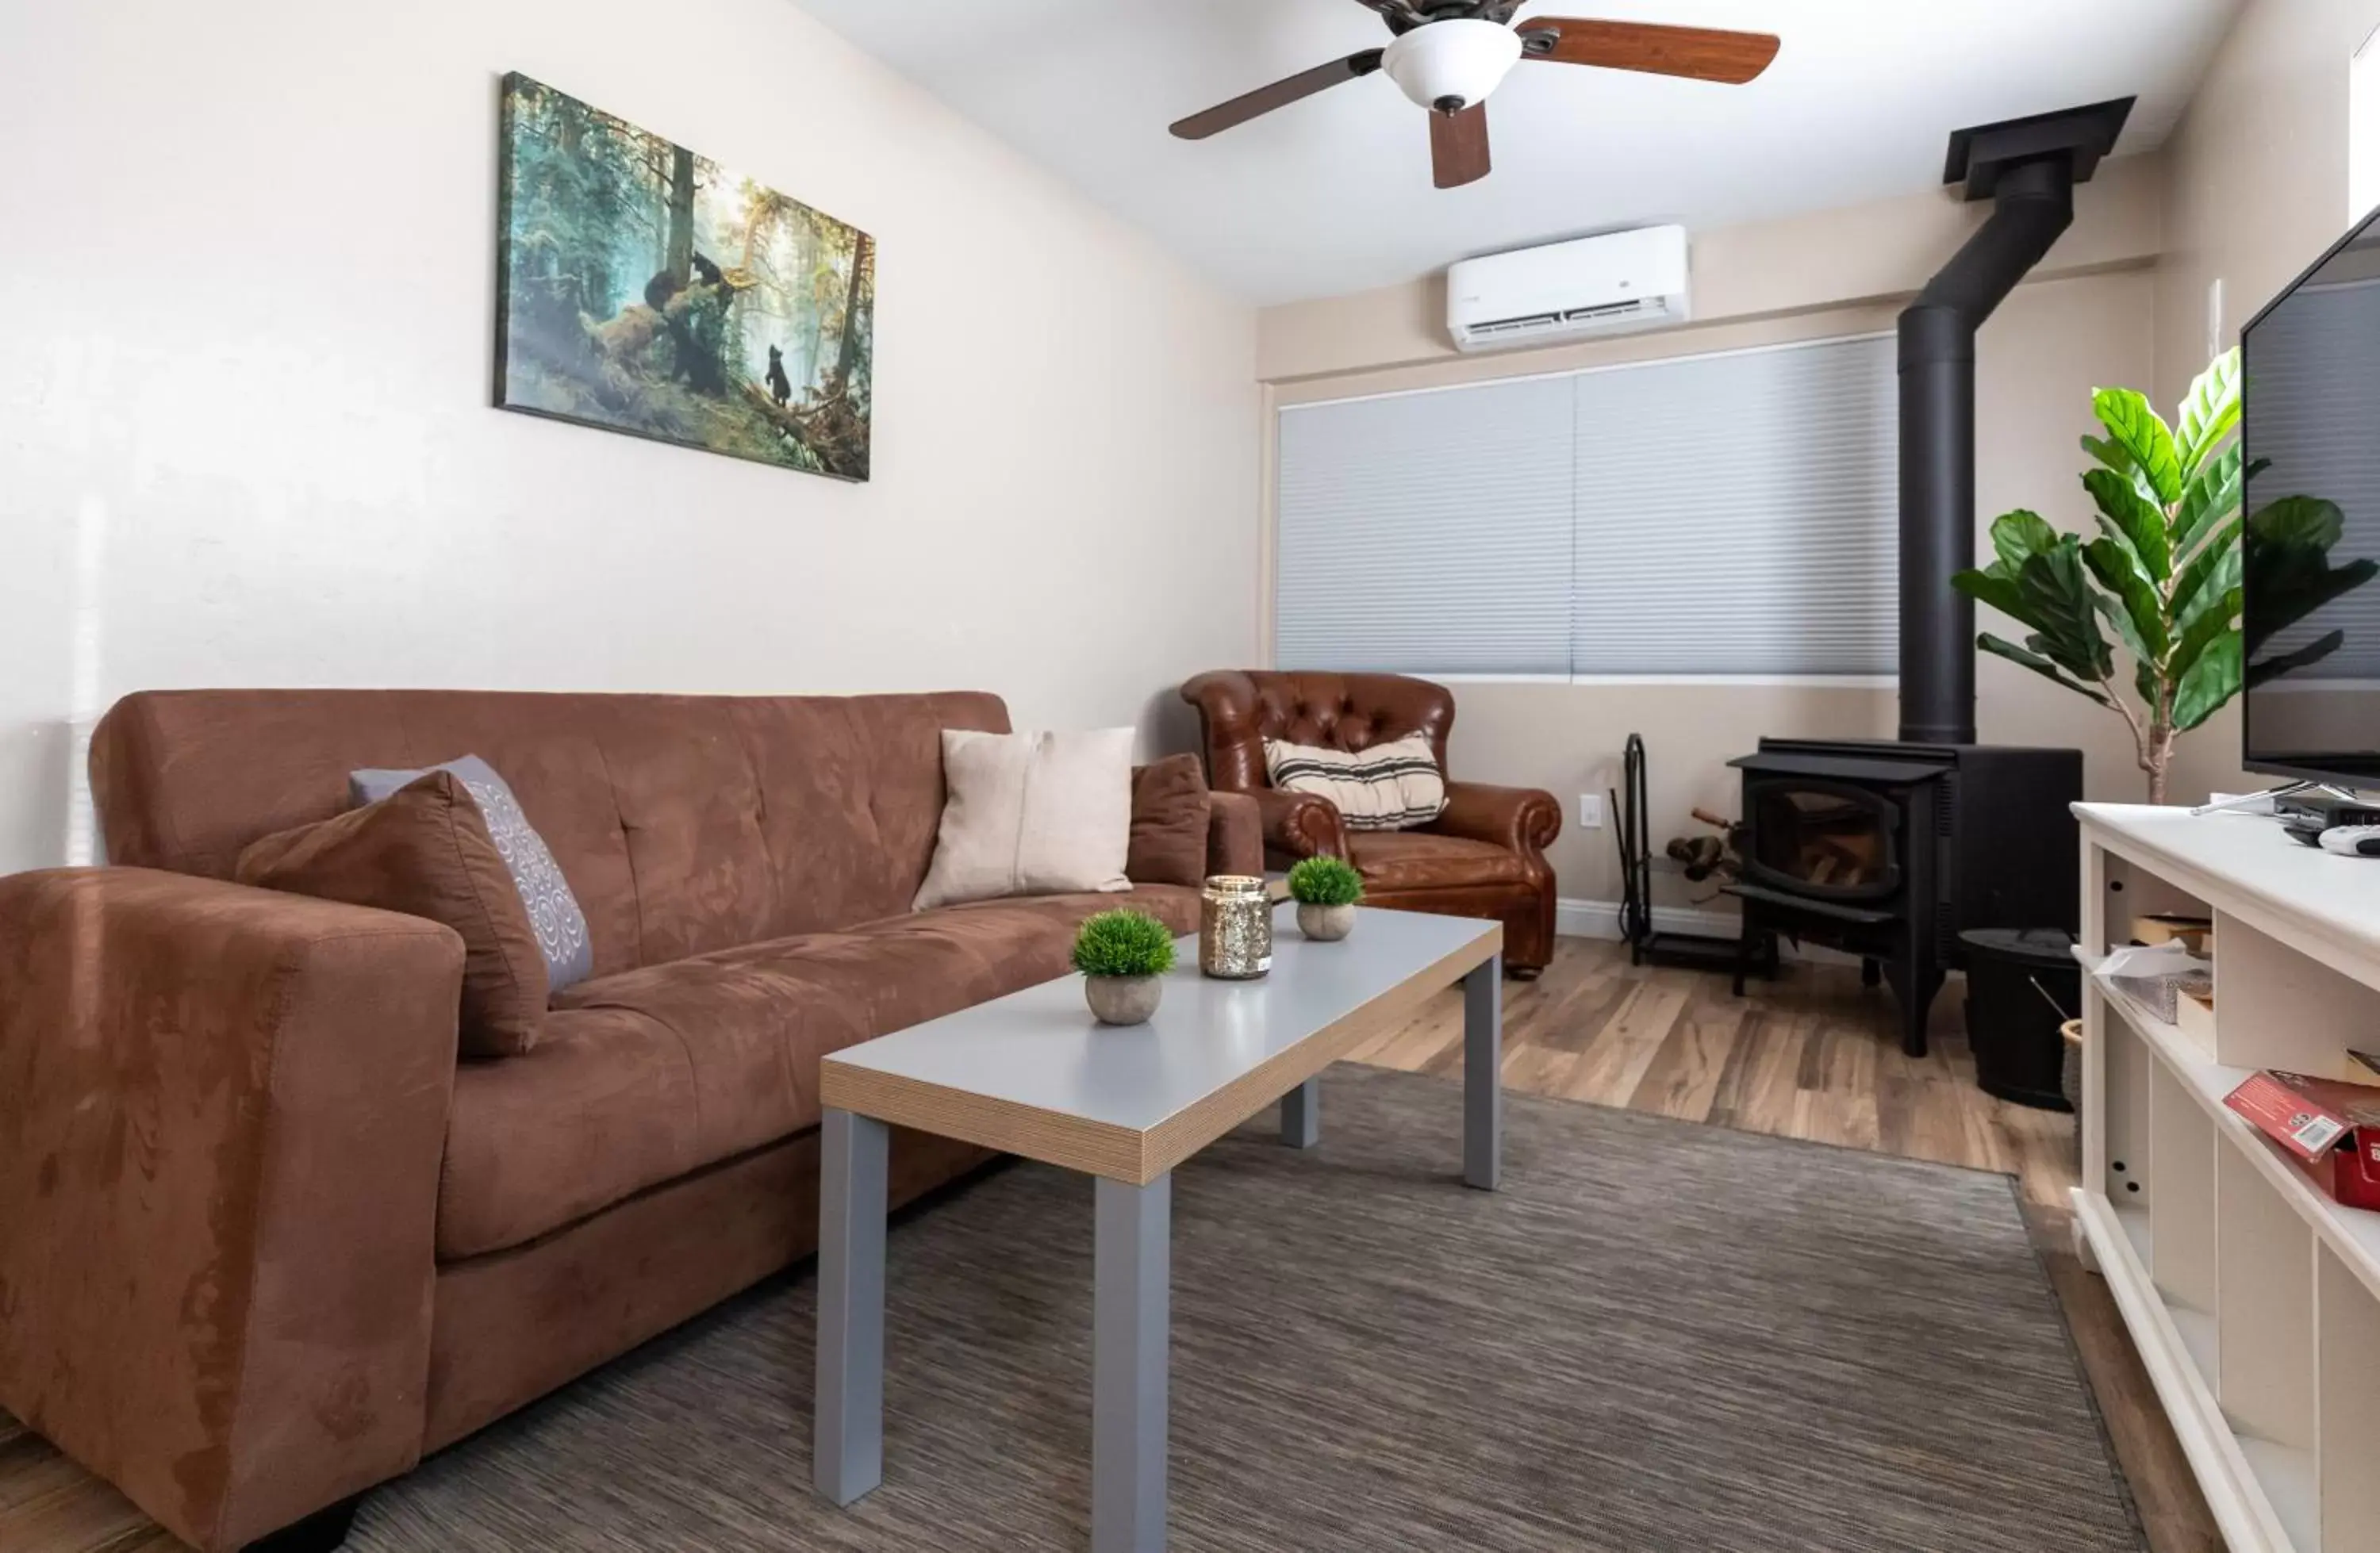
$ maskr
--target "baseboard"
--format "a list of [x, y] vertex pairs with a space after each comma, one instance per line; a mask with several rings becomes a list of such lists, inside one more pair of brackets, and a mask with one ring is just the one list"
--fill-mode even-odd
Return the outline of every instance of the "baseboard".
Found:
[[[1557, 902], [1556, 931], [1559, 936], [1617, 940], [1621, 937], [1619, 926], [1620, 903], [1563, 898]], [[1651, 913], [1655, 930], [1733, 939], [1740, 929], [1737, 914], [1701, 907], [1656, 905]]]
[[[1557, 900], [1557, 936], [1612, 940], [1620, 940], [1620, 903], [1564, 898]], [[1702, 907], [1657, 905], [1652, 908], [1652, 926], [1657, 932], [1684, 934], [1728, 940], [1736, 939], [1741, 927], [1738, 914]], [[1779, 940], [1779, 952], [1784, 958], [1826, 964], [1857, 965], [1857, 958], [1820, 945]]]

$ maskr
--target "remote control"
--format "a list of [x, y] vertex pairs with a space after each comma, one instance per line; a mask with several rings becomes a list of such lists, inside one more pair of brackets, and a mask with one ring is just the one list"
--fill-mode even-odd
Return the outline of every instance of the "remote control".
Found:
[[2380, 825], [2351, 825], [2333, 827], [2321, 832], [2318, 844], [2325, 850], [2348, 856], [2380, 856]]

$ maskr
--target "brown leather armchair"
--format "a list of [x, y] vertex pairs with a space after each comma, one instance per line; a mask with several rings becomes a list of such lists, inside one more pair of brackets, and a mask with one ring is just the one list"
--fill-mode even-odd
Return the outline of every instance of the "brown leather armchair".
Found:
[[1364, 874], [1368, 903], [1383, 907], [1497, 919], [1504, 923], [1506, 969], [1520, 978], [1533, 977], [1550, 960], [1556, 918], [1556, 880], [1543, 852], [1560, 831], [1561, 810], [1554, 796], [1542, 791], [1447, 781], [1448, 807], [1433, 823], [1412, 831], [1349, 831], [1333, 804], [1317, 795], [1277, 791], [1269, 785], [1262, 745], [1267, 738], [1354, 751], [1417, 733], [1427, 735], [1442, 771], [1455, 708], [1451, 691], [1431, 682], [1398, 675], [1218, 670], [1184, 683], [1180, 695], [1200, 711], [1210, 787], [1253, 795], [1262, 817], [1269, 862], [1278, 867], [1320, 853], [1345, 857]]

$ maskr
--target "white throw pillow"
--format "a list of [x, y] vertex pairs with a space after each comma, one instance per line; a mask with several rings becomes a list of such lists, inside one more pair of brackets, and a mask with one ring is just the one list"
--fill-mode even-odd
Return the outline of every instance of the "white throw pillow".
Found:
[[1269, 780], [1277, 790], [1315, 794], [1334, 803], [1347, 829], [1360, 831], [1398, 830], [1420, 826], [1435, 819], [1446, 806], [1445, 783], [1427, 736], [1415, 734], [1351, 752], [1266, 739], [1264, 748]]
[[1007, 734], [945, 729], [941, 736], [947, 797], [929, 872], [914, 902], [915, 910], [1004, 896], [1129, 890], [1125, 870], [1131, 830], [1131, 772], [1135, 731], [1127, 727], [1075, 733], [1030, 732]]

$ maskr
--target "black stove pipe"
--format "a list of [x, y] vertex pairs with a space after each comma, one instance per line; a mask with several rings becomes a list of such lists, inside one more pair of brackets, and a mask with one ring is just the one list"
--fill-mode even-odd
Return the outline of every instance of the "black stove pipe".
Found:
[[1950, 586], [1950, 576], [1974, 564], [1974, 347], [1977, 330], [2072, 221], [2073, 154], [2061, 150], [2008, 165], [1998, 173], [1993, 213], [1899, 318], [1900, 467], [1900, 739], [1904, 742], [1973, 744], [1976, 738], [1973, 602]]

